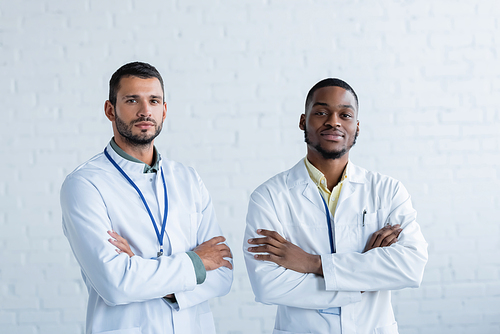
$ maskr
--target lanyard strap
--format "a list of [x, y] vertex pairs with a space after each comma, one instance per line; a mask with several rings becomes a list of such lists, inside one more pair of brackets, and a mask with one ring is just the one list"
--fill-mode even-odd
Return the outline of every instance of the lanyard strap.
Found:
[[115, 161], [111, 157], [108, 153], [106, 147], [103, 152], [108, 159], [114, 166], [125, 178], [131, 185], [136, 191], [140, 197], [149, 215], [157, 236], [160, 246], [160, 251], [157, 256], [163, 255], [163, 238], [165, 231], [168, 212], [168, 201], [166, 184], [163, 172], [163, 168], [161, 166], [160, 170], [162, 178], [164, 191], [164, 198], [165, 202], [163, 220], [161, 228], [161, 234], [159, 231], [157, 225], [148, 205], [142, 193], [138, 187]]
[[322, 198], [325, 208], [326, 213], [327, 223], [329, 234], [329, 239], [330, 243], [331, 253], [335, 253], [336, 252], [334, 242], [334, 237], [332, 228], [331, 224], [330, 211], [325, 200], [321, 194], [320, 192], [320, 197]]

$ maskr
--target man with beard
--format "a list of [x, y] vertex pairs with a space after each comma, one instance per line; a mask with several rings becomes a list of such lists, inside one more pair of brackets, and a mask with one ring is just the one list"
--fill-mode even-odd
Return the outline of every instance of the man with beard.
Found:
[[244, 250], [247, 268], [256, 300], [263, 303], [278, 305], [274, 333], [376, 333], [393, 334], [398, 332], [391, 304], [390, 290], [419, 286], [427, 259], [427, 245], [421, 233], [408, 193], [401, 183], [389, 177], [365, 170], [349, 161], [349, 152], [355, 143], [359, 131], [357, 95], [345, 81], [330, 78], [321, 81], [311, 88], [306, 98], [305, 113], [300, 116], [299, 128], [304, 131], [308, 155], [291, 169], [275, 176], [256, 189], [251, 196], [248, 211]]
[[103, 152], [81, 165], [66, 178], [61, 190], [63, 229], [81, 269], [82, 276], [89, 293], [86, 327], [86, 333], [151, 333], [216, 333], [208, 299], [229, 293], [232, 281], [232, 256], [216, 220], [210, 197], [202, 181], [193, 169], [163, 158], [154, 147], [154, 139], [160, 134], [166, 115], [163, 81], [157, 69], [146, 63], [135, 62], [124, 65], [114, 73], [110, 81], [109, 98], [104, 107], [106, 117], [112, 122], [114, 136]]

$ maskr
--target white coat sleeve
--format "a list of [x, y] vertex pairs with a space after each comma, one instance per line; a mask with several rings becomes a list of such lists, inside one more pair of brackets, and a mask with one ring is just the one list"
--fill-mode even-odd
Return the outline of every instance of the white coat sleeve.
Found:
[[87, 280], [108, 305], [112, 306], [140, 302], [163, 297], [168, 294], [183, 291], [193, 290], [196, 286], [196, 279], [192, 261], [186, 253], [175, 254], [171, 256], [162, 256], [158, 259], [145, 259], [138, 256], [130, 257], [126, 254], [117, 254], [113, 245], [108, 241], [109, 237], [106, 231], [111, 230], [111, 223], [107, 213], [107, 208], [98, 190], [91, 182], [84, 178], [73, 174], [66, 179], [62, 186], [60, 197], [62, 211], [63, 229], [81, 269]]
[[[226, 295], [230, 291], [233, 278], [233, 271], [225, 267], [221, 267], [215, 270], [207, 271], [205, 280], [202, 284], [198, 285], [192, 291], [184, 291], [175, 293], [179, 309], [184, 309], [203, 302], [215, 297]], [[198, 233], [197, 231], [198, 245], [216, 236], [222, 236], [222, 232], [217, 222], [214, 210], [210, 196], [206, 188], [197, 174], [201, 195], [201, 202], [202, 208], [200, 218], [198, 222]], [[228, 259], [232, 264], [232, 259]]]
[[349, 292], [327, 291], [324, 278], [314, 274], [305, 274], [284, 268], [272, 262], [255, 260], [252, 253], [248, 252], [248, 239], [258, 237], [256, 230], [261, 229], [273, 230], [284, 236], [283, 227], [277, 216], [272, 204], [272, 200], [268, 194], [264, 195], [256, 191], [252, 194], [249, 204], [243, 250], [248, 273], [256, 301], [266, 304], [274, 304], [309, 309], [324, 309], [344, 306], [361, 300], [361, 290], [354, 290]]
[[407, 191], [401, 183], [397, 182], [389, 200], [391, 204], [387, 214], [380, 219], [391, 225], [400, 224], [403, 230], [400, 235], [397, 242], [389, 247], [381, 247], [375, 248], [365, 253], [350, 253], [322, 255], [322, 264], [327, 290], [338, 291], [350, 291], [354, 289], [364, 291], [394, 290], [411, 287], [418, 287], [422, 279], [425, 265], [428, 257], [427, 250], [427, 244], [416, 221], [416, 212], [412, 206], [410, 197]]

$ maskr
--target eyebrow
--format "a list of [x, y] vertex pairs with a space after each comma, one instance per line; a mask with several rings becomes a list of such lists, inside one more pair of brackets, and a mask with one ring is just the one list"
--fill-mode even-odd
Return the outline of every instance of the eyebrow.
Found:
[[[131, 98], [136, 99], [140, 97], [139, 95], [126, 95], [122, 97], [122, 99], [126, 99]], [[162, 99], [162, 96], [155, 95], [151, 95], [148, 97], [158, 99]]]
[[137, 98], [140, 96], [138, 95], [126, 95], [121, 98], [123, 99], [133, 98]]
[[[347, 108], [352, 110], [355, 111], [354, 107], [353, 106], [349, 104], [350, 105], [339, 104], [341, 105], [337, 105], [338, 108], [343, 109]], [[315, 102], [312, 107], [319, 106], [324, 106], [328, 107], [329, 105], [327, 103], [321, 102]]]

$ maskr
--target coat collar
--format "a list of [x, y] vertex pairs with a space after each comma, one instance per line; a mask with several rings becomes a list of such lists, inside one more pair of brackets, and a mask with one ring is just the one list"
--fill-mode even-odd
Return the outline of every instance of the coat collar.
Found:
[[[106, 151], [111, 157], [126, 173], [131, 175], [138, 174], [144, 174], [144, 168], [145, 164], [142, 162], [136, 162], [125, 159], [116, 152], [113, 148], [109, 142], [106, 147]], [[158, 153], [157, 164], [160, 169], [162, 165], [162, 156]], [[113, 165], [109, 162], [110, 168], [115, 169]], [[105, 156], [104, 158], [106, 161], [107, 159]]]
[[[287, 185], [289, 189], [301, 184], [311, 184], [316, 186], [309, 176], [308, 172], [303, 159], [301, 159], [295, 166], [290, 169], [288, 178], [287, 179]], [[356, 165], [355, 166], [350, 160], [347, 166], [347, 177], [346, 181], [350, 183], [366, 183], [366, 170]]]
[[[310, 177], [309, 175], [303, 159], [301, 159], [289, 172], [286, 182], [288, 189], [292, 191], [294, 190], [302, 193], [304, 197], [317, 206], [320, 210], [324, 211], [322, 200], [316, 185]], [[344, 182], [337, 206], [338, 205], [353, 194], [358, 184], [362, 184], [366, 182], [366, 170], [353, 164], [350, 160], [347, 166], [347, 178]]]

